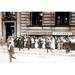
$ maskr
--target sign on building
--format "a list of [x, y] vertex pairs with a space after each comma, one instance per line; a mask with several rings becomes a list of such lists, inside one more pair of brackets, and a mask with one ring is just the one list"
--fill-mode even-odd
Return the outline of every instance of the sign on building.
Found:
[[72, 32], [53, 32], [53, 35], [72, 35]]

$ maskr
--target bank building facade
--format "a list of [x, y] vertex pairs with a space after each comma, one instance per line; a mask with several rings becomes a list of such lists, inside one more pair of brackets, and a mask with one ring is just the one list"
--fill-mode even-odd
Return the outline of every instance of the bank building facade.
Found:
[[71, 35], [69, 36], [75, 35], [75, 12], [27, 12], [23, 11], [25, 12], [0, 12], [0, 40], [1, 38], [5, 40], [3, 41], [6, 41], [9, 35], [10, 36], [15, 37], [15, 36], [19, 37], [21, 35], [38, 36], [48, 36], [46, 35], [60, 36], [65, 35], [63, 36]]

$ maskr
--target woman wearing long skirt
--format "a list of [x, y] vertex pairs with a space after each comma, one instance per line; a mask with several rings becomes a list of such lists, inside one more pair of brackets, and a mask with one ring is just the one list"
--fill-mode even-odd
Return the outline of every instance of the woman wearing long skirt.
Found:
[[55, 49], [55, 41], [54, 37], [51, 37], [50, 41], [51, 43], [51, 49]]
[[46, 45], [45, 38], [43, 38], [42, 41], [43, 41], [42, 48], [45, 49], [45, 43]]
[[34, 39], [35, 38], [31, 37], [31, 48], [34, 48], [34, 42], [35, 44], [34, 40]]
[[35, 48], [38, 48], [38, 40], [36, 36], [35, 41]]
[[53, 52], [50, 46], [51, 44], [50, 39], [47, 39], [46, 42], [46, 46], [47, 52], [48, 54], [49, 50], [52, 52]]
[[24, 43], [24, 48], [26, 48], [27, 38], [25, 36]]

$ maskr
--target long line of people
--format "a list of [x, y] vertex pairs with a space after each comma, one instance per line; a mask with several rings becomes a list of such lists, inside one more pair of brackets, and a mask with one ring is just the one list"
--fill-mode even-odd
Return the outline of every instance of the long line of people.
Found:
[[[65, 49], [69, 48], [70, 45], [69, 45], [72, 39], [72, 42], [74, 38], [75, 40], [75, 38], [67, 36], [59, 36], [61, 37], [53, 36], [38, 36], [40, 37], [34, 36], [19, 36], [21, 37], [16, 37], [12, 39], [12, 43], [14, 47], [18, 47], [20, 51], [21, 48], [28, 48], [28, 50], [31, 48], [40, 48], [45, 49], [46, 47], [48, 53], [48, 50], [52, 50], [51, 51], [55, 49]], [[8, 38], [7, 42], [10, 41], [11, 37], [10, 39]]]
[[[11, 40], [14, 46], [14, 47], [18, 47], [20, 51], [21, 48], [29, 48], [27, 49], [34, 48], [44, 48], [42, 49], [47, 48], [49, 47], [50, 49], [50, 47], [54, 49], [55, 49], [55, 42], [54, 37], [50, 36], [52, 37], [46, 36], [45, 36], [40, 37], [42, 36], [38, 37], [30, 36], [32, 37], [28, 36], [24, 37], [25, 36], [19, 36], [21, 37], [16, 37], [12, 39], [11, 37], [8, 38], [7, 43]], [[13, 41], [13, 39], [14, 39], [14, 40]]]
[[[50, 43], [52, 45], [51, 41], [52, 43], [53, 41], [51, 37], [51, 39], [48, 37], [43, 37], [45, 36], [41, 37], [37, 37], [31, 36], [32, 37], [28, 36], [26, 37], [20, 36], [22, 37], [16, 38], [14, 39], [14, 43], [15, 47], [19, 47], [24, 48], [22, 47], [30, 49], [28, 48], [46, 48], [46, 45], [48, 44], [45, 44], [49, 42], [48, 46], [50, 47]], [[54, 47], [54, 46], [53, 45], [53, 47]]]

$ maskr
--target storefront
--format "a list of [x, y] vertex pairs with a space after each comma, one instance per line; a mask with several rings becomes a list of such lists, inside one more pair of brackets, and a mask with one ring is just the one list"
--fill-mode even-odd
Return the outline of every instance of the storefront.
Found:
[[37, 36], [41, 35], [39, 36], [44, 36], [48, 35], [51, 36], [49, 35], [58, 36], [70, 36], [75, 35], [75, 12], [1, 12], [0, 21], [1, 19], [0, 29], [1, 31], [0, 36], [4, 38], [6, 40], [8, 36], [13, 35], [13, 32], [15, 36], [19, 37], [21, 35], [28, 35]]

